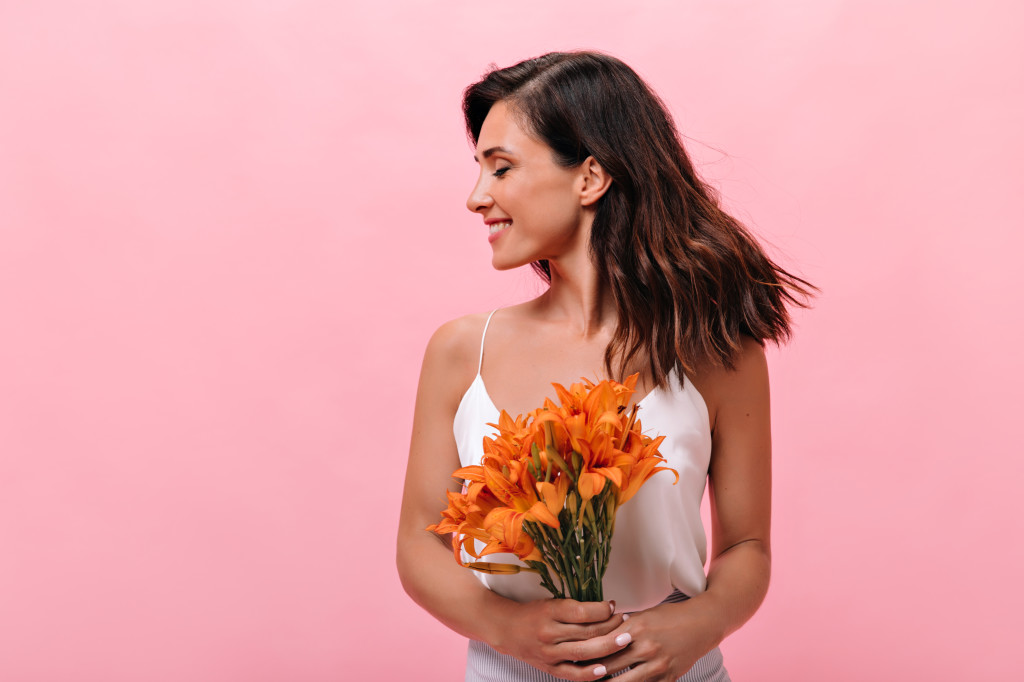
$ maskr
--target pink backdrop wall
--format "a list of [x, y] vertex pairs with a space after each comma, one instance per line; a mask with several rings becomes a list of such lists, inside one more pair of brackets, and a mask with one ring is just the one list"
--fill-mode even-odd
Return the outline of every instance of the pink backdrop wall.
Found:
[[1021, 678], [1021, 449], [1022, 311], [1024, 58], [1017, 39], [1024, 13], [1015, 2], [760, 2], [418, 3], [245, 2], [226, 0], [75, 3], [42, 1], [0, 4], [0, 679], [18, 682], [460, 680], [464, 643], [405, 597], [394, 569], [393, 545], [417, 374], [426, 339], [444, 319], [518, 301], [538, 289], [529, 274], [492, 272], [484, 230], [463, 204], [476, 174], [458, 117], [459, 92], [492, 62], [504, 65], [551, 49], [597, 47], [627, 60], [664, 96], [703, 167], [741, 217], [792, 266], [825, 290], [814, 311], [799, 315], [795, 342], [771, 355], [775, 444], [774, 577], [768, 600], [752, 622], [723, 645], [734, 680], [940, 680]]

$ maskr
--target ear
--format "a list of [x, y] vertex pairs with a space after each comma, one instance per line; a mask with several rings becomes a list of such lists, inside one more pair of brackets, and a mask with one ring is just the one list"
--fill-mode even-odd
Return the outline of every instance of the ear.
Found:
[[605, 170], [592, 156], [588, 156], [579, 167], [580, 176], [582, 181], [582, 187], [580, 198], [582, 206], [591, 206], [599, 200], [611, 185], [612, 180], [610, 176]]

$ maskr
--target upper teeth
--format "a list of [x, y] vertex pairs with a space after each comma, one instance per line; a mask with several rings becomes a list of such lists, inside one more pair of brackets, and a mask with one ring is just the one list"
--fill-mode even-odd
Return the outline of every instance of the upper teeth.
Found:
[[500, 223], [494, 223], [489, 226], [490, 235], [497, 232], [510, 226], [512, 224], [509, 222], [502, 222]]

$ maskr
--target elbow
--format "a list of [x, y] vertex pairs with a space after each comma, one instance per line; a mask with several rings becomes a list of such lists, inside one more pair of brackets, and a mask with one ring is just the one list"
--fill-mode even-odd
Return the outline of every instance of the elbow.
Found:
[[738, 541], [715, 553], [715, 558], [719, 558], [742, 547], [744, 551], [754, 551], [764, 555], [765, 559], [770, 563], [771, 557], [771, 552], [769, 542], [760, 538], [752, 537]]
[[[427, 566], [434, 562], [438, 548], [434, 546], [435, 542], [440, 542], [451, 545], [444, 540], [451, 535], [440, 536], [433, 532], [417, 528], [412, 530], [400, 530], [397, 540], [395, 557], [396, 567], [400, 581], [406, 593], [415, 601], [419, 602], [426, 574], [431, 573]], [[452, 561], [449, 553], [448, 561]]]
[[400, 532], [397, 544], [395, 558], [396, 567], [400, 581], [406, 593], [413, 597], [412, 591], [411, 593], [414, 560], [409, 546], [410, 544]]

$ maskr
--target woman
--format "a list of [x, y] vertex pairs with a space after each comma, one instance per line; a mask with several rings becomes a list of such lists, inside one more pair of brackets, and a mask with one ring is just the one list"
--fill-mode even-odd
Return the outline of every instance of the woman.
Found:
[[[791, 329], [785, 303], [797, 305], [814, 287], [776, 266], [741, 225], [721, 210], [712, 190], [698, 178], [661, 101], [627, 65], [605, 54], [551, 53], [489, 74], [464, 92], [464, 114], [481, 173], [466, 205], [484, 220], [496, 270], [531, 265], [550, 287], [534, 300], [443, 324], [426, 348], [418, 392], [398, 542], [398, 567], [407, 593], [439, 620], [470, 639], [466, 680], [592, 680], [621, 673], [618, 680], [728, 680], [717, 645], [752, 616], [765, 596], [769, 580], [770, 455], [769, 388], [763, 342], [787, 339]], [[444, 489], [460, 490], [451, 472], [480, 460], [487, 422], [497, 422], [498, 406], [513, 415], [527, 413], [553, 394], [551, 382], [567, 385], [582, 377], [622, 379], [639, 371], [636, 394], [645, 432], [667, 436], [660, 451], [682, 478], [675, 487], [669, 475], [654, 476], [619, 512], [604, 590], [610, 601], [591, 603], [546, 598], [534, 575], [485, 576], [461, 567], [452, 559], [449, 540], [424, 530], [439, 519]], [[705, 576], [706, 543], [699, 507], [706, 481], [710, 483], [712, 534], [711, 559]]]

